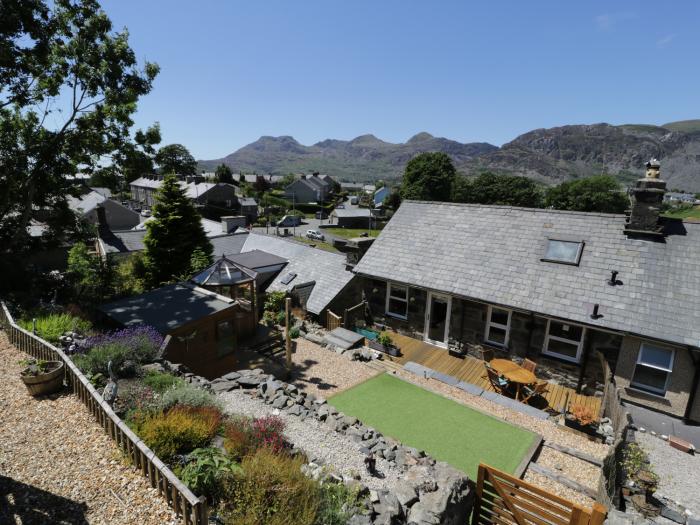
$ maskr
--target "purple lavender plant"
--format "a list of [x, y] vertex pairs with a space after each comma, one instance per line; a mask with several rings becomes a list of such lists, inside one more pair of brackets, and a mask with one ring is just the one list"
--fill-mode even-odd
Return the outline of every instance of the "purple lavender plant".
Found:
[[132, 327], [121, 328], [108, 333], [90, 337], [86, 339], [81, 351], [78, 353], [85, 353], [95, 348], [110, 346], [114, 345], [119, 347], [135, 357], [146, 356], [154, 358], [163, 342], [163, 336], [154, 328], [147, 325], [140, 325]]

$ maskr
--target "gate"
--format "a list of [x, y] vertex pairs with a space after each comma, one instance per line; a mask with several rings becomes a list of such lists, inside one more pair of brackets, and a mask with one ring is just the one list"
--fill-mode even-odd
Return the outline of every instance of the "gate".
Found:
[[342, 318], [334, 313], [330, 310], [327, 310], [327, 329], [330, 331], [334, 330], [335, 328], [342, 327]]
[[479, 464], [476, 498], [473, 514], [472, 525], [602, 525], [607, 512], [603, 505], [595, 503], [592, 509], [588, 509], [487, 465]]

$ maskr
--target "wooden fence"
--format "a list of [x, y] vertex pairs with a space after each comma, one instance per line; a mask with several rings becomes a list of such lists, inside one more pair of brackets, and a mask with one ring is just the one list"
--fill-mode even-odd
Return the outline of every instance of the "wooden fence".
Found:
[[614, 442], [608, 455], [604, 458], [597, 489], [597, 500], [611, 507], [616, 506], [619, 500], [618, 489], [618, 479], [620, 471], [619, 463], [621, 459], [626, 434], [630, 421], [629, 413], [621, 403], [621, 390], [617, 387], [614, 376], [606, 359], [599, 353], [605, 381], [605, 386], [603, 398], [601, 405], [601, 415], [609, 418], [614, 431]]
[[186, 486], [173, 473], [138, 437], [114, 412], [83, 374], [63, 351], [28, 331], [16, 325], [4, 302], [0, 302], [0, 327], [5, 331], [10, 342], [18, 349], [38, 359], [58, 361], [63, 361], [64, 365], [66, 382], [76, 396], [83, 402], [99, 423], [134, 465], [149, 481], [152, 487], [157, 489], [160, 494], [182, 519], [183, 525], [206, 525], [208, 521], [208, 509], [205, 497], [199, 498]]
[[605, 506], [596, 503], [591, 510], [548, 492], [543, 489], [489, 466], [481, 464], [478, 471], [476, 497], [472, 520], [473, 525], [602, 525], [607, 513]]
[[335, 314], [330, 310], [327, 310], [327, 322], [326, 326], [329, 331], [333, 330], [336, 328], [343, 326], [342, 319], [341, 317]]

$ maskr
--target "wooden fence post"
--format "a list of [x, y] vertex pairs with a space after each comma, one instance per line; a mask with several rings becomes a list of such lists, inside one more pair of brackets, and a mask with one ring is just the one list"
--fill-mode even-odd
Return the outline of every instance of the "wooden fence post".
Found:
[[285, 338], [286, 360], [286, 365], [289, 371], [292, 367], [291, 337], [290, 331], [291, 329], [290, 325], [291, 321], [291, 298], [287, 297], [285, 301]]

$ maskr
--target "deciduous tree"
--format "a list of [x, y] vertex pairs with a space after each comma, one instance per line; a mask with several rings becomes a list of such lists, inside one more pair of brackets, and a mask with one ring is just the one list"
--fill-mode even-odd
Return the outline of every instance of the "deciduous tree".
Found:
[[557, 209], [592, 212], [615, 213], [623, 213], [629, 205], [629, 199], [627, 195], [622, 189], [616, 179], [608, 175], [599, 175], [577, 180], [568, 181], [548, 189], [545, 198], [545, 206]]
[[453, 200], [457, 202], [528, 207], [542, 207], [542, 191], [539, 185], [531, 179], [522, 176], [502, 175], [486, 172], [474, 178], [459, 176], [454, 187]]
[[224, 183], [233, 184], [234, 182], [233, 177], [233, 173], [231, 169], [228, 165], [222, 163], [216, 167], [215, 173], [218, 183]]
[[0, 109], [0, 254], [16, 254], [32, 245], [27, 227], [38, 214], [51, 217], [61, 233], [67, 232], [75, 221], [66, 211], [66, 197], [75, 191], [75, 184], [67, 177], [79, 171], [90, 172], [104, 158], [122, 150], [130, 142], [129, 129], [133, 123], [131, 119], [139, 98], [150, 91], [159, 67], [148, 62], [139, 70], [134, 52], [128, 45], [128, 32], [114, 33], [110, 20], [95, 0], [55, 0], [51, 2], [6, 0], [0, 3]]
[[186, 147], [181, 144], [171, 144], [161, 147], [155, 155], [155, 160], [163, 174], [195, 175], [197, 163]]
[[401, 188], [401, 198], [406, 199], [437, 201], [451, 201], [453, 186], [457, 176], [456, 170], [449, 156], [444, 153], [437, 152], [433, 153], [422, 153], [410, 160], [406, 166]]

